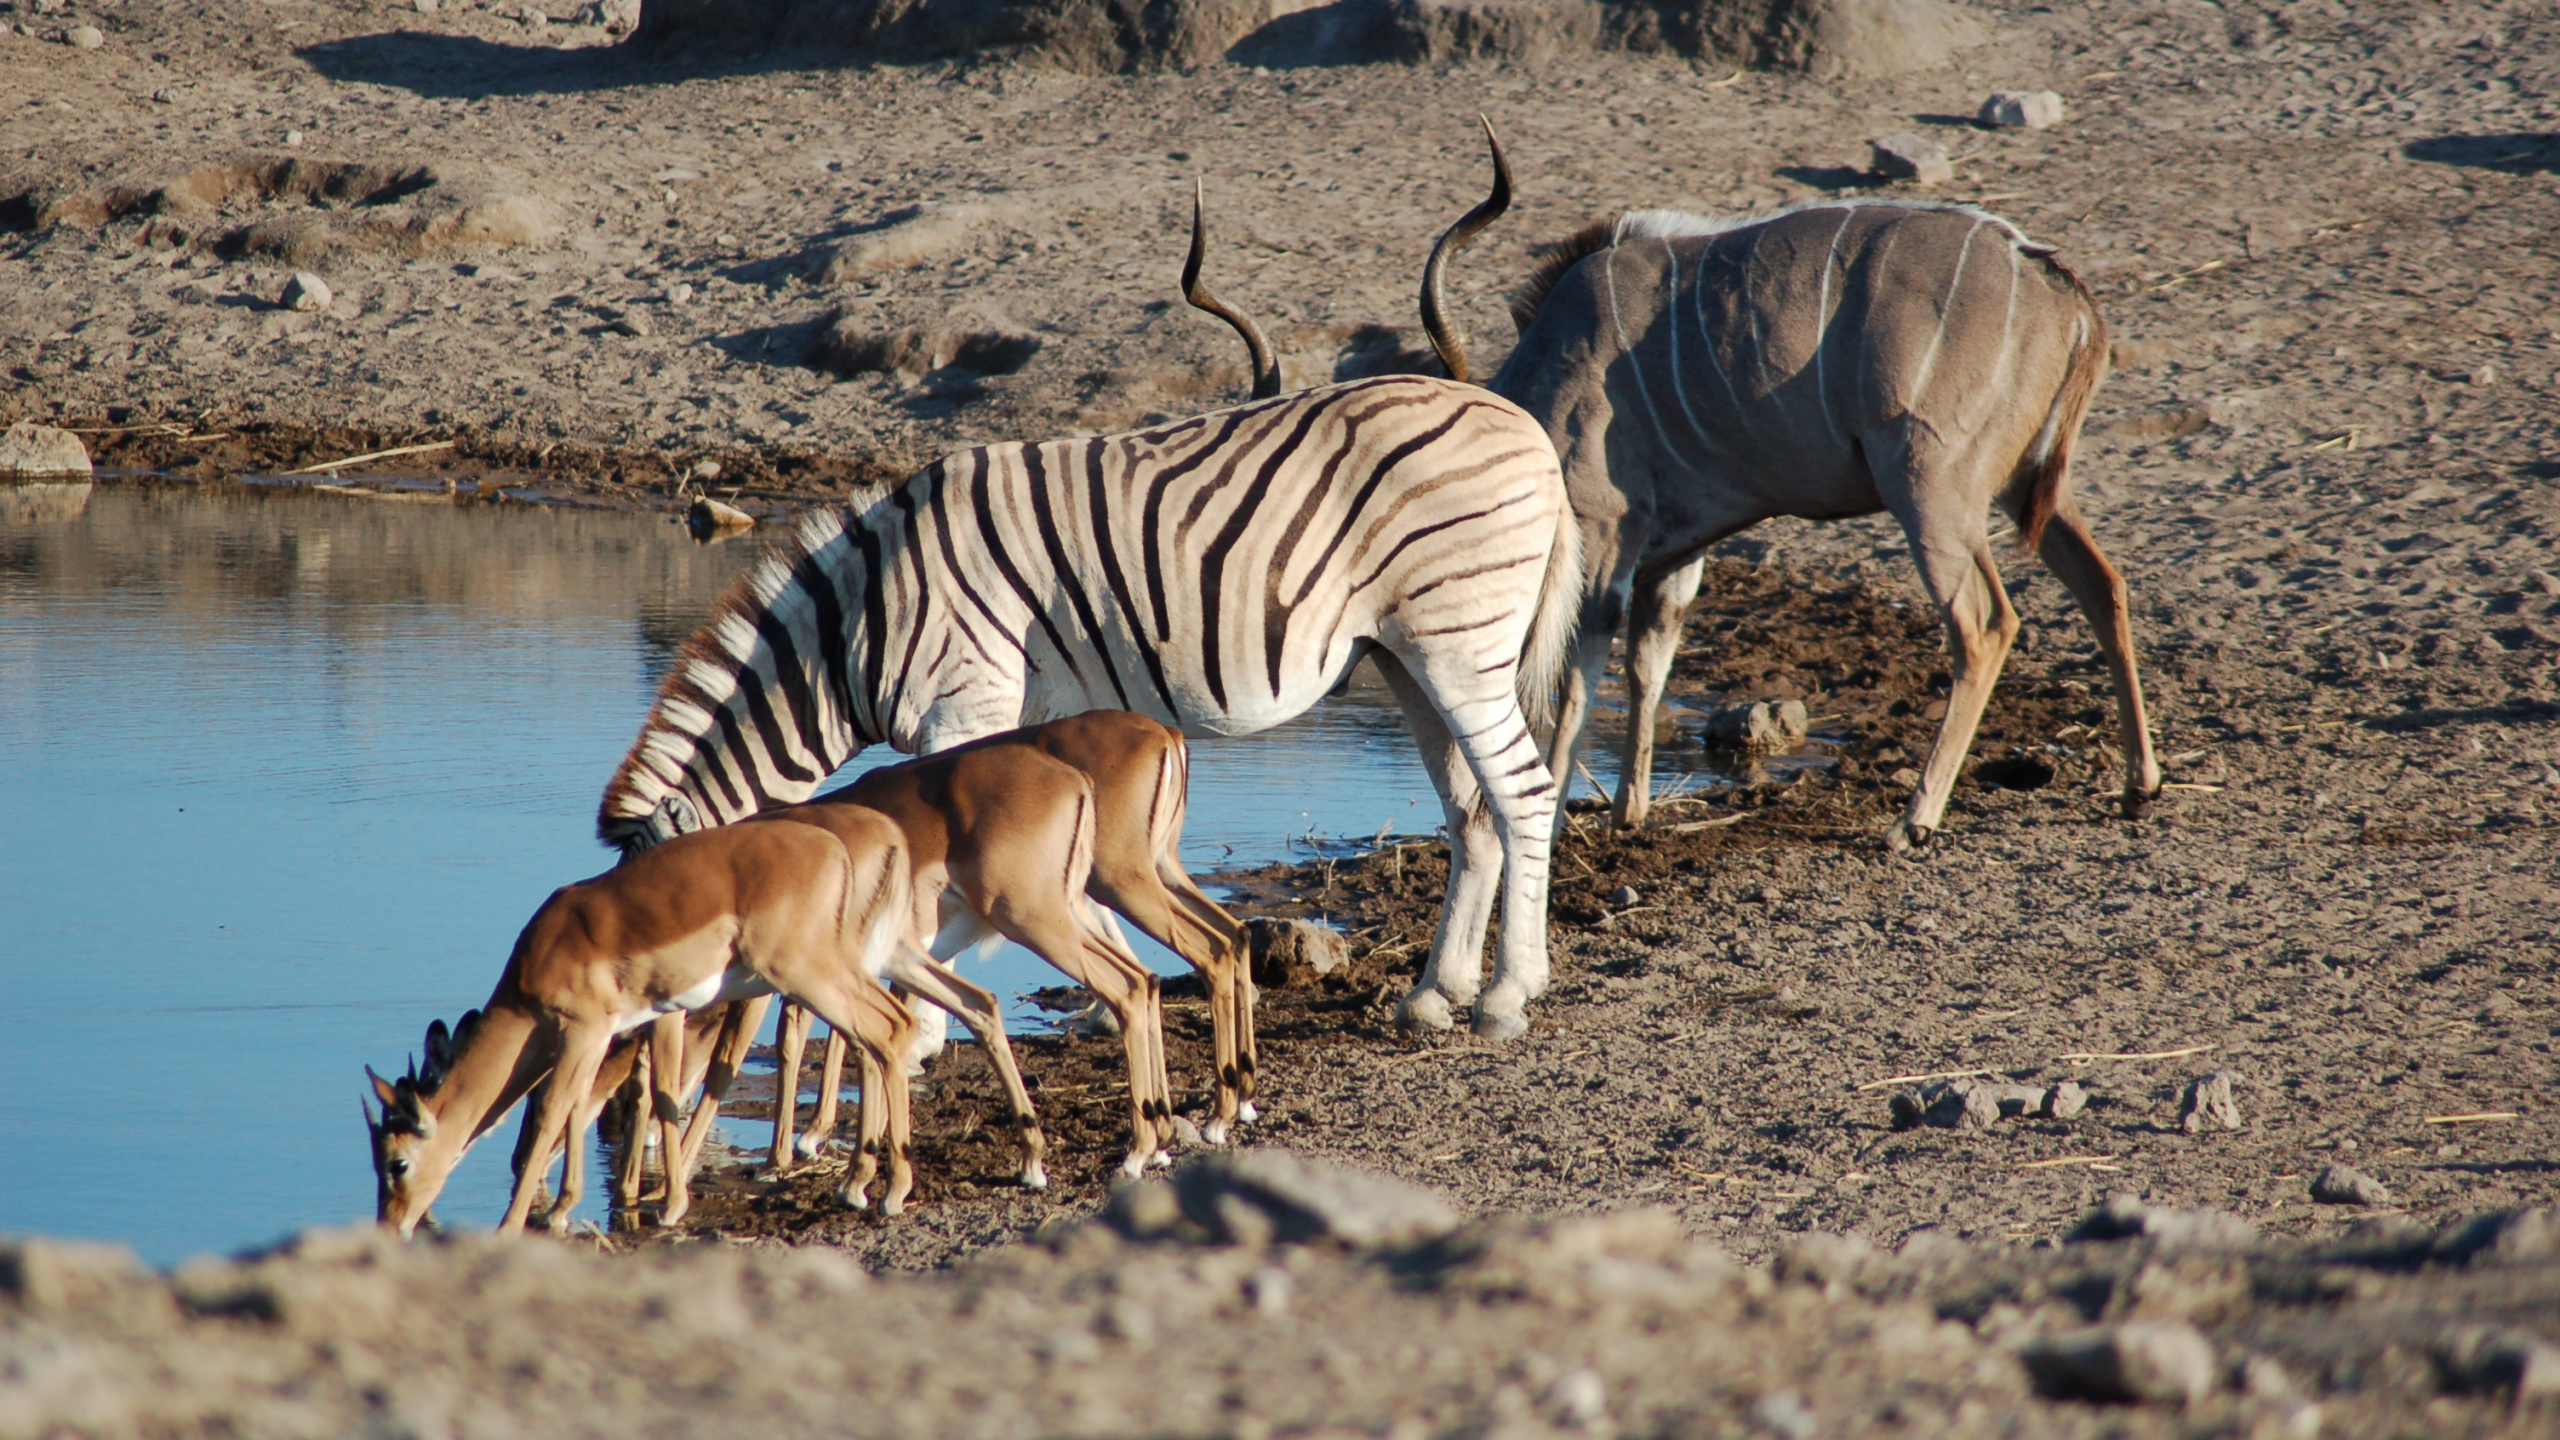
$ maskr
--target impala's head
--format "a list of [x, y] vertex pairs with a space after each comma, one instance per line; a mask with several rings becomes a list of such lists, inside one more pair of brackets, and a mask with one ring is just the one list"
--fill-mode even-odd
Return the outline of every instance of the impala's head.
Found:
[[451, 1067], [457, 1050], [466, 1043], [480, 1016], [472, 1010], [450, 1031], [440, 1019], [431, 1023], [425, 1035], [425, 1061], [394, 1082], [365, 1069], [374, 1095], [364, 1105], [377, 1181], [377, 1220], [406, 1238], [426, 1216], [459, 1153], [448, 1147], [430, 1156], [427, 1149], [439, 1131], [434, 1099]]

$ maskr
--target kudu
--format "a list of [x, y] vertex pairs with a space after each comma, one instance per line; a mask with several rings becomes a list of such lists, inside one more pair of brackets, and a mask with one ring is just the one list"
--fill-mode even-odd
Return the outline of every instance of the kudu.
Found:
[[[2138, 814], [2161, 787], [2136, 669], [2126, 587], [2097, 545], [2069, 490], [2071, 453], [2107, 358], [2107, 327], [2086, 287], [2053, 254], [2003, 219], [1966, 205], [1844, 199], [1725, 219], [1649, 209], [1597, 224], [1551, 248], [1512, 303], [1521, 338], [1487, 387], [1537, 417], [1555, 441], [1583, 542], [1585, 598], [1548, 763], [1567, 776], [1599, 672], [1621, 621], [1630, 626], [1630, 713], [1617, 819], [1639, 825], [1647, 812], [1654, 718], [1708, 546], [1773, 516], [1831, 519], [1887, 511], [1902, 525], [1923, 583], [1943, 615], [1954, 659], [1946, 713], [1915, 793], [1886, 838], [1899, 851], [1934, 834], [1992, 688], [2020, 629], [1986, 533], [1986, 512], [1996, 502], [2087, 615], [2115, 683], [2127, 814]], [[1425, 328], [1453, 378], [1467, 377], [1466, 358], [1440, 315], [1444, 264], [1474, 232], [1460, 227], [1435, 246], [1424, 273]], [[1510, 177], [1497, 144], [1495, 196], [1477, 214], [1508, 200]]]
[[[531, 1154], [544, 1155], [576, 1138], [569, 1130], [616, 1033], [652, 1027], [654, 1105], [666, 1157], [682, 1156], [671, 1091], [684, 1072], [681, 1023], [658, 1024], [660, 1017], [774, 991], [800, 998], [879, 1060], [903, 1057], [914, 1036], [914, 1017], [881, 983], [899, 954], [930, 970], [911, 940], [912, 903], [903, 836], [885, 816], [831, 830], [800, 824], [727, 827], [669, 841], [603, 875], [555, 891], [521, 932], [490, 1001], [441, 1056], [431, 1043], [427, 1069], [389, 1082], [367, 1071], [381, 1113], [367, 1107], [377, 1181], [378, 1219], [405, 1236], [415, 1228], [468, 1148], [545, 1076], [555, 1076], [537, 1102]], [[890, 1062], [880, 1091], [890, 1175], [882, 1208], [894, 1214], [912, 1188], [904, 1065]], [[532, 1206], [541, 1169], [529, 1166], [518, 1177], [500, 1232], [521, 1231]], [[877, 1158], [869, 1153], [846, 1188], [847, 1203], [861, 1204]], [[667, 1219], [681, 1218], [686, 1203], [683, 1185], [671, 1183]], [[563, 1217], [578, 1197], [564, 1192], [550, 1216]]]

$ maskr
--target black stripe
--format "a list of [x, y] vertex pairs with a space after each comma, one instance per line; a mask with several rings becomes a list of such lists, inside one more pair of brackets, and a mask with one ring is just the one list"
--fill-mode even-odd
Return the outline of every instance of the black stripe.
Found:
[[1307, 405], [1293, 432], [1271, 452], [1203, 555], [1202, 574], [1204, 617], [1204, 665], [1212, 694], [1221, 711], [1228, 708], [1223, 679], [1223, 661], [1218, 612], [1221, 592], [1226, 586], [1225, 561], [1257, 516], [1258, 508], [1277, 472], [1292, 461], [1297, 449], [1328, 407], [1320, 403]]
[[[904, 543], [899, 557], [916, 580], [912, 613], [903, 616], [906, 640], [894, 689], [884, 713], [891, 717], [903, 712], [908, 683], [914, 677], [914, 664], [930, 611], [931, 590], [915, 563], [922, 546], [918, 526], [918, 506], [903, 486], [889, 498], [900, 512]], [[871, 677], [875, 692], [883, 688], [881, 676]], [[880, 582], [885, 604], [887, 578], [884, 574]]]
[[[953, 540], [953, 526], [947, 503], [949, 487], [946, 474], [945, 483], [937, 488], [927, 505], [934, 517], [936, 532], [947, 575], [953, 577], [961, 591], [985, 618], [994, 631], [1009, 643], [1017, 654], [1028, 655], [1022, 642], [991, 609], [968, 581], [958, 559]], [[953, 618], [980, 654], [993, 664], [995, 659], [955, 605]]]
[[1094, 536], [1107, 581], [1131, 630], [1133, 639], [1167, 714], [1179, 718], [1164, 674], [1162, 656], [1141, 622], [1132, 593], [1112, 540], [1105, 459], [1106, 441], [1098, 438], [1089, 441], [1086, 454], [1085, 481], [1088, 489]]
[[[720, 754], [709, 756], [713, 778], [718, 782], [727, 802], [728, 812], [732, 817], [760, 812], [768, 798], [761, 787], [754, 767], [738, 760], [736, 779], [746, 784], [748, 795], [741, 796], [726, 770], [719, 764]], [[724, 741], [727, 756], [742, 757], [747, 753], [746, 738], [733, 712], [726, 704], [713, 707], [711, 713]]]
[[1424, 538], [1443, 530], [1484, 518], [1534, 497], [1531, 492], [1512, 497], [1484, 510], [1473, 512], [1411, 531], [1404, 535], [1371, 572], [1367, 577], [1350, 588], [1354, 594], [1377, 581], [1402, 551]]
[[[738, 676], [741, 683], [740, 691], [763, 746], [765, 763], [790, 782], [814, 784], [823, 777], [806, 769], [791, 756], [783, 723], [773, 708], [760, 677], [751, 672]], [[759, 794], [764, 794], [764, 787], [758, 785]]]
[[888, 619], [884, 589], [886, 579], [884, 559], [877, 538], [859, 519], [846, 532], [863, 560], [863, 572], [858, 578], [864, 614], [864, 639], [863, 694], [871, 709], [871, 731], [884, 737], [889, 729], [880, 709], [881, 685], [887, 639]]
[[1049, 559], [1055, 584], [1067, 595], [1082, 629], [1103, 666], [1121, 710], [1128, 709], [1127, 693], [1121, 682], [1098, 617], [1075, 572], [1049, 494], [1050, 477], [1041, 445], [1025, 446], [1023, 453], [1035, 525]]
[[[834, 766], [869, 739], [861, 734], [858, 711], [852, 699], [846, 652], [849, 636], [833, 573], [813, 552], [803, 555], [793, 569], [792, 580], [810, 595], [816, 630], [817, 659], [823, 681], [830, 686], [839, 714], [858, 742], [841, 757], [820, 753]], [[844, 522], [849, 526], [855, 518], [848, 513]]]
[[1302, 603], [1312, 591], [1316, 578], [1328, 568], [1334, 555], [1348, 539], [1368, 503], [1388, 475], [1406, 459], [1442, 438], [1463, 418], [1465, 411], [1461, 410], [1430, 430], [1416, 436], [1400, 445], [1371, 470], [1369, 478], [1354, 498], [1334, 537], [1309, 573], [1295, 602]]
[[1150, 484], [1143, 512], [1142, 544], [1146, 581], [1150, 591], [1155, 627], [1152, 638], [1160, 644], [1170, 637], [1167, 596], [1162, 570], [1161, 510], [1168, 488], [1222, 450], [1251, 412], [1231, 413], [1216, 437], [1206, 437], [1192, 454], [1158, 472]]
[[1081, 673], [1055, 625], [1000, 541], [993, 511], [988, 480], [993, 466], [986, 450], [970, 452], [977, 463], [971, 497], [981, 546], [1047, 635], [1050, 642], [1081, 686], [1083, 682]]
[[802, 747], [817, 756], [824, 767], [828, 749], [817, 713], [817, 699], [786, 621], [769, 605], [760, 608], [754, 617], [757, 635], [771, 653], [776, 679]]
[[1513, 560], [1499, 562], [1441, 576], [1404, 594], [1399, 602], [1408, 602], [1446, 584], [1542, 562], [1549, 557], [1543, 556], [1524, 556]]

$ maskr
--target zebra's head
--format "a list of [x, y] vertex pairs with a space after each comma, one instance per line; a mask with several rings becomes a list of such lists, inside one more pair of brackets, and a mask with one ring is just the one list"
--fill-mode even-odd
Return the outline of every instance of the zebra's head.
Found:
[[707, 828], [696, 807], [681, 793], [671, 791], [661, 798], [654, 808], [643, 814], [628, 816], [609, 816], [599, 820], [599, 838], [627, 859], [675, 837]]

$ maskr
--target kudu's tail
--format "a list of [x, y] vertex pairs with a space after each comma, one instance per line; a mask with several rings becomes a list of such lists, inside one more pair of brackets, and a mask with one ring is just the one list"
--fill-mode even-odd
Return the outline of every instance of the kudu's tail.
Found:
[[2019, 514], [2019, 549], [2034, 552], [2066, 493], [2072, 456], [2088, 410], [2106, 368], [2109, 346], [2107, 325], [2093, 295], [2074, 272], [2049, 255], [2044, 260], [2066, 281], [2081, 303], [2083, 322], [2066, 373], [2035, 443], [2022, 468], [2028, 468], [2025, 502]]
[[1585, 600], [1581, 531], [1569, 503], [1564, 503], [1559, 479], [1558, 531], [1549, 555], [1535, 612], [1519, 668], [1517, 693], [1523, 713], [1534, 727], [1544, 731], [1554, 724], [1561, 683], [1580, 622]]

